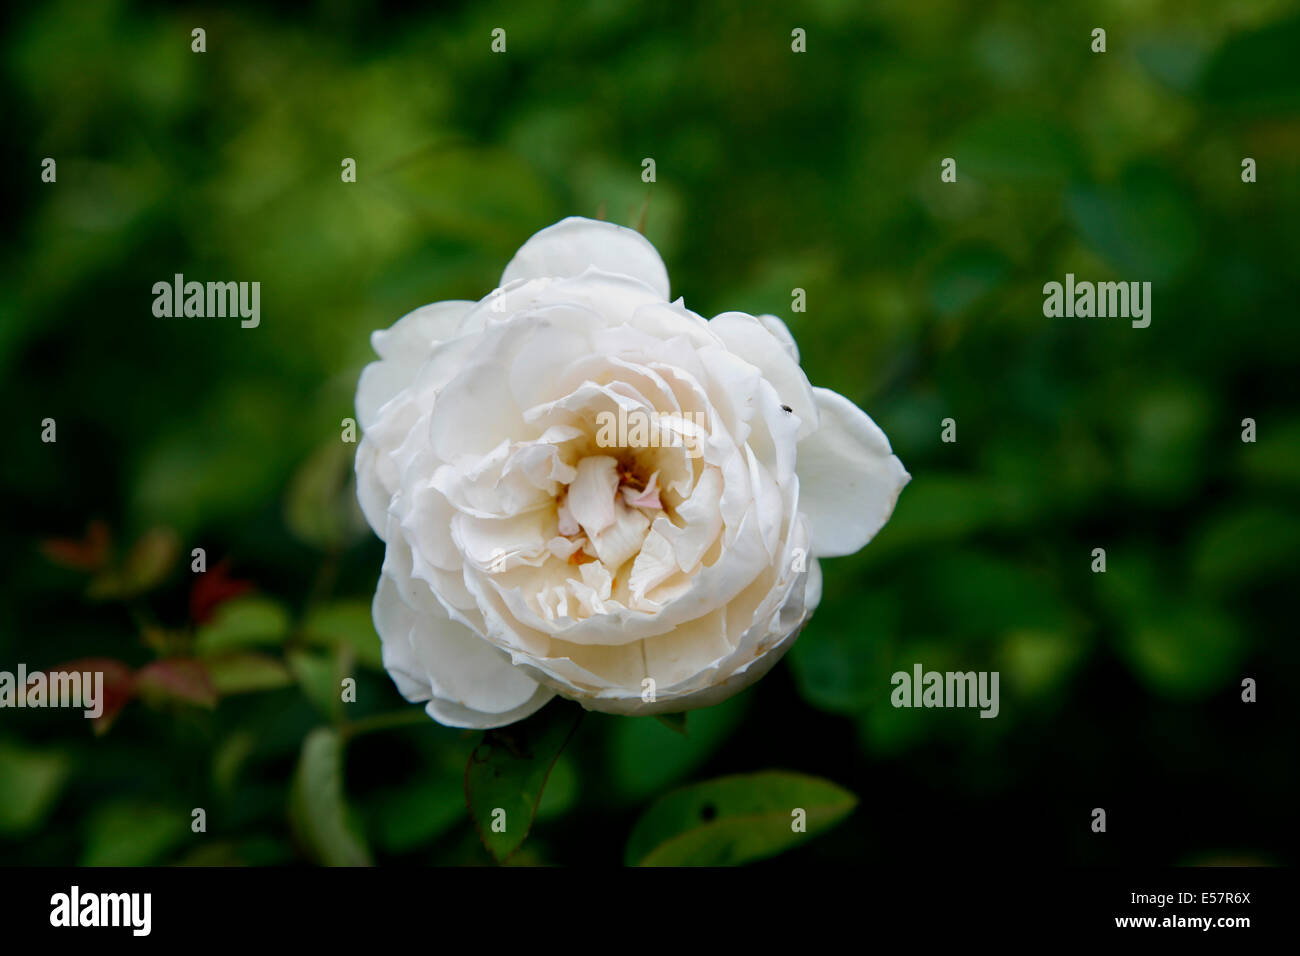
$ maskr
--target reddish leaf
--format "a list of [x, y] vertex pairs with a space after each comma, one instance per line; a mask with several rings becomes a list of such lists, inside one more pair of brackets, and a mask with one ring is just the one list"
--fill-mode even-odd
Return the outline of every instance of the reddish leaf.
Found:
[[180, 540], [176, 532], [170, 528], [156, 527], [145, 532], [130, 548], [120, 566], [107, 569], [92, 579], [87, 595], [95, 600], [129, 599], [158, 587], [169, 574], [180, 551]]
[[229, 559], [225, 559], [208, 571], [198, 575], [191, 590], [190, 601], [191, 618], [195, 624], [206, 624], [212, 617], [217, 607], [224, 602], [253, 590], [254, 586], [251, 581], [233, 579], [228, 576]]
[[103, 700], [101, 716], [91, 719], [95, 734], [100, 735], [106, 732], [122, 709], [134, 694], [135, 680], [131, 668], [119, 661], [107, 658], [83, 658], [61, 664], [50, 669], [47, 674], [66, 672], [103, 672], [102, 694]]
[[198, 660], [182, 658], [172, 658], [154, 662], [141, 669], [136, 676], [136, 690], [142, 695], [179, 700], [207, 708], [215, 707], [217, 700], [217, 694], [205, 666]]
[[111, 537], [108, 526], [103, 520], [96, 520], [89, 523], [85, 534], [82, 539], [50, 538], [40, 542], [40, 549], [47, 559], [62, 567], [89, 572], [99, 571], [107, 564], [111, 550]]

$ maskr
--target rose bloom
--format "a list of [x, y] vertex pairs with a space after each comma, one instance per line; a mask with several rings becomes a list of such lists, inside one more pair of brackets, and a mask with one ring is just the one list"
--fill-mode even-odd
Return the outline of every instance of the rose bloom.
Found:
[[421, 307], [371, 338], [380, 359], [363, 369], [355, 399], [363, 436], [356, 453], [357, 492], [366, 518], [387, 549], [372, 609], [386, 667], [402, 694], [446, 726], [492, 728], [527, 717], [558, 693], [594, 710], [628, 714], [675, 712], [715, 704], [756, 681], [789, 649], [821, 597], [818, 558], [853, 553], [885, 524], [909, 475], [874, 422], [845, 397], [807, 382], [794, 340], [781, 319], [731, 311], [707, 320], [670, 298], [666, 267], [654, 247], [636, 231], [605, 222], [570, 217], [530, 237], [505, 268], [500, 287], [479, 302], [447, 301]]

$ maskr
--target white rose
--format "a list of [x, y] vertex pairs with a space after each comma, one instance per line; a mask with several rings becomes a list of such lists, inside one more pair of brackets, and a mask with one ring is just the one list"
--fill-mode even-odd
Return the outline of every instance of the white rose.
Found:
[[421, 307], [371, 338], [379, 359], [362, 372], [355, 401], [364, 435], [355, 457], [359, 499], [367, 519], [387, 549], [372, 609], [386, 667], [403, 695], [445, 725], [482, 728], [502, 726], [535, 712], [557, 693], [594, 710], [633, 714], [679, 711], [718, 703], [759, 678], [787, 651], [820, 599], [821, 575], [816, 559], [859, 550], [883, 526], [909, 476], [874, 422], [843, 396], [808, 384], [791, 334], [778, 318], [731, 312], [706, 320], [670, 299], [666, 268], [654, 247], [637, 232], [608, 223], [571, 217], [532, 236], [504, 269], [500, 288], [478, 302], [448, 301]]

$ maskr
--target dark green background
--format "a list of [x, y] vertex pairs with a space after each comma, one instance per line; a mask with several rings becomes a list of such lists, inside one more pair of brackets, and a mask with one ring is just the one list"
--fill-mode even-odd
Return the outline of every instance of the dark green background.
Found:
[[[411, 713], [374, 660], [367, 610], [383, 549], [354, 523], [339, 435], [374, 330], [424, 302], [486, 295], [515, 248], [535, 230], [574, 213], [645, 225], [686, 305], [706, 316], [735, 308], [785, 317], [812, 382], [847, 394], [879, 422], [913, 477], [889, 526], [859, 555], [827, 561], [825, 601], [786, 662], [734, 702], [691, 715], [686, 739], [651, 720], [588, 715], [555, 772], [520, 863], [617, 863], [634, 819], [673, 784], [774, 767], [799, 769], [851, 788], [862, 803], [838, 830], [774, 861], [986, 866], [1006, 862], [1291, 863], [1296, 854], [1296, 559], [1300, 552], [1297, 268], [1300, 257], [1300, 23], [1294, 3], [957, 3], [658, 4], [593, 0], [566, 4], [481, 2], [426, 9], [376, 3], [234, 4], [227, 8], [59, 2], [6, 13], [0, 361], [5, 416], [0, 670], [106, 656], [139, 668], [158, 657], [194, 654], [188, 552], [199, 545], [258, 593], [241, 601], [270, 688], [202, 705], [181, 685], [131, 702], [103, 736], [67, 711], [0, 711], [0, 860], [23, 863], [288, 862], [316, 855], [289, 835], [290, 780], [307, 732], [341, 718], [319, 700], [336, 666], [356, 666], [361, 698], [347, 716]], [[461, 769], [477, 737], [419, 721], [354, 737], [347, 751], [346, 790], [357, 823], [378, 862], [488, 863], [461, 802]], [[889, 707], [889, 674], [919, 661], [928, 668], [1001, 671], [1001, 716]], [[179, 271], [194, 279], [261, 281], [262, 327], [244, 330], [232, 319], [155, 319], [150, 288]], [[1042, 283], [1077, 277], [1153, 282], [1152, 322], [1043, 318]], [[51, 562], [41, 542], [82, 536], [92, 518], [107, 522], [125, 571], [90, 574]], [[208, 810], [207, 836], [189, 833], [190, 807]], [[1091, 808], [1107, 808], [1109, 832], [1089, 832]], [[1239, 701], [1245, 676], [1259, 680], [1259, 703]], [[341, 158], [357, 159], [358, 182], [340, 183]], [[507, 29], [507, 54], [489, 52], [492, 28]], [[1090, 573], [1092, 548], [1107, 549], [1108, 573]], [[58, 160], [57, 184], [39, 181], [44, 156]], [[939, 182], [945, 156], [957, 158], [958, 183]], [[1108, 29], [1108, 53], [1089, 50], [1095, 26]], [[792, 288], [807, 290], [807, 313], [790, 314]], [[194, 26], [206, 28], [208, 53], [189, 51]], [[57, 444], [39, 441], [43, 418], [57, 419]], [[807, 53], [791, 53], [791, 28], [807, 30]], [[1241, 182], [1242, 157], [1257, 160], [1258, 183]], [[1258, 422], [1258, 443], [1241, 442], [1242, 418]], [[957, 420], [957, 443], [938, 441], [946, 417]], [[655, 158], [658, 182], [641, 182], [642, 158]]]

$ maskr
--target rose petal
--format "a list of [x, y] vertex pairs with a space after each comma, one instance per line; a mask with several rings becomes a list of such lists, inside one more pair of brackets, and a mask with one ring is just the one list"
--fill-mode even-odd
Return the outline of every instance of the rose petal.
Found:
[[369, 427], [384, 404], [412, 383], [423, 365], [438, 344], [453, 336], [456, 325], [474, 303], [462, 301], [445, 301], [424, 306], [404, 316], [388, 329], [372, 332], [371, 345], [381, 358], [365, 367], [359, 380], [356, 401], [358, 420], [364, 429]]
[[387, 572], [381, 576], [372, 607], [374, 622], [383, 644], [383, 662], [403, 696], [413, 702], [435, 700], [449, 712], [457, 712], [461, 726], [484, 728], [502, 726], [519, 718], [514, 715], [532, 705], [535, 710], [543, 703], [536, 700], [537, 683], [511, 665], [509, 659], [459, 622], [452, 621], [432, 599], [416, 612], [403, 600], [396, 583]]
[[619, 482], [616, 459], [608, 456], [588, 456], [578, 463], [576, 477], [568, 489], [567, 504], [571, 513], [590, 538], [614, 524], [616, 517], [614, 501]]
[[783, 320], [773, 314], [761, 314], [756, 317], [771, 334], [778, 339], [786, 351], [797, 364], [801, 360], [796, 341]]
[[626, 503], [631, 506], [656, 510], [663, 510], [663, 506], [659, 496], [658, 483], [659, 471], [654, 471], [644, 489], [638, 491], [629, 485], [622, 488], [623, 496]]
[[759, 368], [765, 378], [775, 389], [781, 405], [789, 406], [800, 422], [797, 436], [801, 439], [815, 432], [818, 422], [818, 413], [811, 386], [806, 376], [783, 342], [755, 317], [741, 312], [727, 312], [714, 317], [709, 323], [710, 330], [722, 340], [730, 351]]
[[462, 705], [436, 698], [429, 699], [425, 710], [432, 718], [445, 726], [470, 729], [490, 729], [506, 726], [529, 716], [539, 710], [555, 696], [555, 691], [548, 687], [538, 684], [531, 697], [516, 708], [499, 714], [487, 714]]
[[615, 571], [638, 552], [650, 526], [650, 520], [640, 510], [630, 507], [620, 499], [614, 501], [615, 518], [611, 525], [593, 534], [589, 532], [589, 538], [598, 557], [611, 571]]
[[384, 359], [400, 361], [406, 360], [416, 353], [431, 351], [432, 347], [455, 336], [457, 327], [462, 318], [475, 303], [463, 300], [448, 300], [422, 306], [404, 315], [387, 330], [377, 330], [371, 334], [371, 344], [374, 351]]
[[576, 217], [569, 217], [536, 233], [525, 242], [502, 273], [501, 285], [523, 278], [572, 277], [593, 266], [605, 271], [638, 279], [666, 300], [669, 294], [667, 270], [655, 247], [637, 231], [611, 223]]
[[813, 553], [824, 558], [850, 554], [860, 549], [880, 530], [892, 512], [899, 494], [910, 477], [879, 427], [849, 400], [829, 389], [813, 388], [822, 423], [816, 432], [799, 443], [797, 469], [801, 492], [801, 508], [810, 522]]
[[647, 592], [656, 587], [671, 576], [679, 571], [672, 546], [659, 530], [651, 530], [646, 536], [632, 567], [629, 577], [629, 586], [634, 603], [643, 603]]

